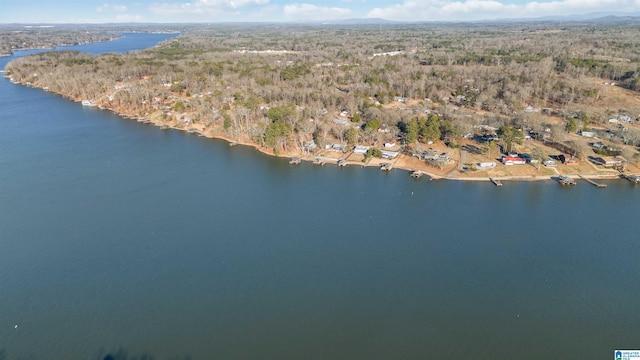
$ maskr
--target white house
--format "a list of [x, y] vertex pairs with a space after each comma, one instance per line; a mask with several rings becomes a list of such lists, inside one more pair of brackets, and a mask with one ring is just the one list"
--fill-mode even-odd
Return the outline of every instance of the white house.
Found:
[[520, 157], [514, 156], [504, 156], [502, 159], [503, 164], [508, 165], [515, 165], [526, 164], [526, 159]]
[[353, 151], [354, 154], [359, 154], [364, 155], [369, 149], [369, 147], [367, 146], [360, 145], [356, 145]]

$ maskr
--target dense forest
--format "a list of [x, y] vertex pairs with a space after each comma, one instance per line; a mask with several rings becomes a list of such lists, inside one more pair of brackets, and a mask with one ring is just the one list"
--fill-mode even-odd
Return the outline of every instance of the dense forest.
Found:
[[[564, 133], [606, 128], [611, 117], [635, 120], [640, 114], [640, 103], [608, 103], [601, 100], [603, 84], [633, 92], [640, 90], [640, 47], [638, 26], [625, 24], [564, 24], [555, 22], [498, 24], [322, 25], [242, 25], [192, 26], [182, 30], [182, 34], [153, 48], [121, 55], [107, 54], [96, 56], [75, 52], [53, 52], [29, 56], [13, 61], [7, 66], [5, 75], [18, 82], [27, 83], [77, 99], [88, 99], [108, 108], [134, 116], [142, 116], [188, 128], [195, 127], [234, 139], [248, 140], [278, 152], [302, 149], [311, 139], [320, 147], [336, 142], [379, 146], [383, 143], [401, 141], [411, 146], [441, 140], [454, 148], [464, 136], [478, 136], [480, 132], [507, 126], [535, 134], [546, 132], [560, 142]], [[611, 139], [632, 146], [638, 145], [640, 135], [633, 128]]]

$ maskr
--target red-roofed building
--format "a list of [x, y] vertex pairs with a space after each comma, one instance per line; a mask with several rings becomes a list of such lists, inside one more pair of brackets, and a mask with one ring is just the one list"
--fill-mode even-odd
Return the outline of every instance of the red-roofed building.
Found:
[[519, 157], [515, 156], [504, 156], [502, 159], [503, 164], [506, 165], [513, 165], [526, 164], [526, 159], [524, 158]]

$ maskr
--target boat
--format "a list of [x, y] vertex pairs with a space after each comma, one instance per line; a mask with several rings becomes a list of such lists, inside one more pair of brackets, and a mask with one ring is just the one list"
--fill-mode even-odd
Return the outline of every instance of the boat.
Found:
[[82, 100], [81, 105], [87, 107], [95, 107], [96, 105], [97, 104], [93, 101], [87, 100]]

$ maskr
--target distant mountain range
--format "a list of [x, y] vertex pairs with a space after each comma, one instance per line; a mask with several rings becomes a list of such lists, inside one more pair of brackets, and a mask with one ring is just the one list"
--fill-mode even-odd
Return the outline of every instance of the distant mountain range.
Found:
[[362, 18], [342, 19], [317, 21], [313, 22], [317, 24], [338, 25], [384, 25], [420, 23], [505, 23], [528, 22], [544, 22], [548, 21], [553, 22], [582, 22], [598, 24], [635, 23], [640, 23], [640, 12], [633, 12], [629, 13], [621, 12], [594, 12], [594, 13], [551, 16], [524, 18], [489, 19], [479, 20], [434, 21], [403, 21], [389, 20], [378, 18]]

